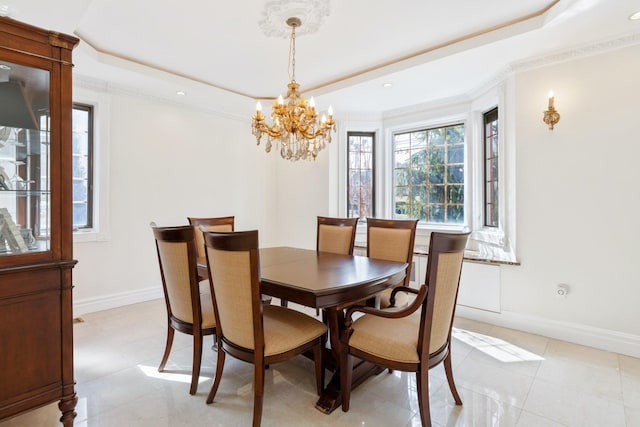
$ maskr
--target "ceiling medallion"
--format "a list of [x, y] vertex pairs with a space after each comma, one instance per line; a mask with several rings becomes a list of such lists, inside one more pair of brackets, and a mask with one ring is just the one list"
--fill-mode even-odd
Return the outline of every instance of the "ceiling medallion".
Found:
[[304, 23], [304, 27], [298, 29], [297, 35], [309, 34], [317, 32], [325, 17], [329, 16], [329, 0], [275, 0], [267, 3], [264, 10], [262, 20], [259, 21], [259, 25], [265, 35], [271, 37], [288, 38], [290, 34], [290, 30], [285, 23], [289, 17], [296, 16]]

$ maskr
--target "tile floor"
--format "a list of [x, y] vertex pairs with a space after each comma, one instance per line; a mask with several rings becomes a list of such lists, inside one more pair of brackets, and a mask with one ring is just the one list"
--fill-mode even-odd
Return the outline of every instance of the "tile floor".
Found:
[[[460, 407], [455, 407], [441, 365], [431, 370], [430, 380], [432, 417], [435, 426], [514, 426], [521, 427], [570, 426], [627, 427], [640, 426], [640, 359], [620, 355], [504, 328], [459, 318], [455, 323], [453, 352], [454, 376], [464, 404]], [[163, 352], [166, 332], [164, 302], [157, 300], [81, 316], [84, 322], [75, 324], [75, 359], [78, 401], [76, 426], [100, 427], [105, 426], [249, 426], [252, 418], [252, 366], [228, 357], [222, 382], [214, 403], [206, 406], [205, 399], [211, 385], [215, 364], [211, 338], [207, 336], [200, 385], [195, 397], [188, 394], [192, 350], [191, 337], [177, 333], [166, 373], [160, 374], [156, 369]], [[385, 372], [369, 380], [353, 392], [350, 411], [323, 415], [313, 407], [316, 400], [311, 361], [301, 357], [272, 367], [267, 371], [262, 426], [420, 426], [414, 374]], [[56, 426], [59, 415], [55, 404], [27, 415], [0, 423], [0, 427], [32, 426]]]

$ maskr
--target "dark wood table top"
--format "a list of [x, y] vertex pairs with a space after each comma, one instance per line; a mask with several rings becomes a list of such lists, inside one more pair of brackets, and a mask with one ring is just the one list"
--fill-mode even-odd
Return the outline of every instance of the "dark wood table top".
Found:
[[341, 255], [289, 247], [260, 248], [261, 281], [263, 293], [307, 306], [318, 308], [325, 308], [362, 300], [372, 296], [388, 287], [401, 281], [405, 274], [406, 263], [379, 260], [361, 256]]

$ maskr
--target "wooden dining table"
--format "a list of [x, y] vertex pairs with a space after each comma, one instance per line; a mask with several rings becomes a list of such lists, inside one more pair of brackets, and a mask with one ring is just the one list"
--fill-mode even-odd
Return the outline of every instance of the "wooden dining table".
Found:
[[[316, 408], [327, 415], [341, 405], [341, 399], [339, 375], [339, 365], [341, 346], [339, 338], [343, 327], [343, 311], [338, 307], [370, 299], [383, 290], [399, 282], [404, 279], [407, 263], [378, 260], [362, 256], [341, 255], [291, 247], [260, 248], [261, 283], [262, 293], [309, 307], [323, 309], [328, 326], [330, 347], [325, 353], [326, 365], [334, 370], [333, 375], [316, 404]], [[353, 388], [373, 374], [382, 369], [369, 363], [361, 362], [354, 364]]]
[[[262, 293], [277, 298], [309, 307], [323, 310], [328, 325], [330, 346], [325, 353], [325, 364], [334, 374], [316, 404], [316, 408], [327, 415], [341, 405], [339, 365], [341, 346], [339, 338], [343, 327], [343, 307], [348, 304], [367, 300], [372, 301], [376, 294], [404, 279], [407, 263], [373, 259], [363, 256], [342, 255], [290, 247], [260, 248], [261, 288]], [[382, 369], [367, 362], [354, 363], [354, 370], [352, 388], [356, 387], [372, 374], [380, 372]], [[208, 273], [206, 264], [199, 262], [198, 267], [200, 275], [204, 276]]]

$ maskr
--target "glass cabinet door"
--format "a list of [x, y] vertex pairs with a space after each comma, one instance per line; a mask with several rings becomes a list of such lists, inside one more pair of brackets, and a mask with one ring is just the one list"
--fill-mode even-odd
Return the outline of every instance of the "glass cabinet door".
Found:
[[50, 227], [51, 223], [50, 200], [50, 182], [49, 71], [28, 67], [0, 60], [0, 256], [3, 256], [50, 250]]

